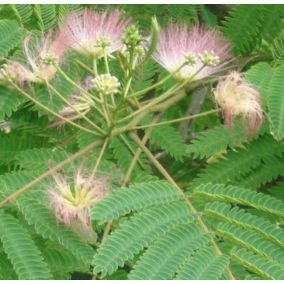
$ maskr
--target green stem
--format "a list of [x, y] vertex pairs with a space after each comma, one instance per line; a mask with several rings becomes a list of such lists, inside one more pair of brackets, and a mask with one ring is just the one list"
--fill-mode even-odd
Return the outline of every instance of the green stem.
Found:
[[86, 120], [91, 125], [101, 134], [104, 135], [106, 134], [103, 130], [87, 117], [82, 113], [75, 108], [65, 97], [61, 95], [59, 91], [54, 88], [47, 80], [46, 83], [47, 87], [51, 89], [54, 93], [55, 94], [71, 108], [80, 116]]
[[103, 94], [99, 93], [99, 95], [103, 103], [102, 102], [102, 106], [104, 111], [104, 115], [108, 125], [109, 127], [112, 123], [112, 118], [106, 103], [105, 98]]
[[93, 72], [96, 78], [97, 75], [98, 76], [97, 64], [97, 60], [94, 56], [93, 61]]
[[[119, 135], [119, 137], [126, 146], [131, 153], [131, 154], [135, 156], [135, 151], [124, 136], [125, 135], [120, 134], [122, 135]], [[144, 169], [145, 167], [142, 162], [138, 159], [138, 162], [141, 167], [142, 168]]]
[[[142, 142], [139, 138], [135, 133], [131, 133], [130, 135], [131, 137], [143, 151], [156, 168], [166, 179], [178, 192], [182, 195], [185, 202], [189, 207], [192, 213], [196, 218], [198, 223], [206, 234], [210, 234], [210, 232], [207, 226], [203, 221], [199, 215], [198, 212], [190, 201], [187, 197], [183, 191], [169, 174], [166, 170], [154, 156]], [[222, 255], [222, 253], [218, 246], [214, 240], [212, 240], [211, 243], [217, 255]], [[227, 268], [227, 272], [231, 279], [235, 279], [234, 275], [233, 274], [229, 268]]]
[[[107, 148], [109, 141], [109, 137], [107, 137], [104, 142], [101, 150], [99, 154], [98, 158], [92, 171], [88, 179], [88, 181], [90, 181], [93, 179], [102, 160], [104, 154]], [[87, 182], [86, 184], [90, 184], [91, 183]]]
[[197, 74], [202, 71], [202, 69], [206, 66], [202, 66], [201, 68], [194, 73], [191, 77], [186, 80], [185, 80], [179, 84], [174, 85], [174, 86], [165, 92], [165, 93], [154, 99], [146, 105], [142, 107], [136, 111], [125, 117], [119, 121], [118, 120], [119, 123], [129, 119], [141, 113], [142, 112], [148, 113], [150, 108], [163, 101], [182, 88], [192, 81]]
[[104, 57], [104, 61], [107, 75], [108, 74], [110, 74], [109, 66], [108, 61], [107, 53], [106, 52], [106, 48], [103, 49]]
[[[122, 186], [125, 186], [128, 182], [136, 164], [139, 159], [140, 154], [141, 156], [142, 149], [139, 147], [136, 151], [129, 167], [125, 176]], [[150, 127], [145, 133], [141, 142], [145, 146], [152, 132], [153, 128], [154, 127]], [[159, 121], [162, 114], [158, 114], [153, 120], [153, 124], [154, 124], [158, 121]]]
[[128, 130], [143, 129], [150, 127], [161, 126], [161, 125], [165, 125], [173, 123], [177, 123], [182, 121], [189, 120], [205, 116], [208, 116], [206, 115], [217, 113], [221, 111], [220, 107], [219, 109], [209, 110], [211, 111], [203, 112], [198, 114], [187, 116], [180, 118], [175, 119], [166, 121], [164, 121], [157, 123], [150, 124], [138, 126], [134, 126], [129, 128]]
[[66, 165], [70, 163], [82, 155], [83, 155], [91, 150], [95, 147], [100, 146], [103, 142], [99, 140], [92, 143], [87, 146], [58, 164], [47, 171], [41, 175], [12, 194], [0, 202], [0, 207], [12, 201], [17, 198], [17, 197], [31, 188], [40, 182], [47, 177], [53, 174], [60, 169]]
[[98, 135], [98, 133], [91, 130], [75, 123], [72, 121], [64, 117], [52, 110], [47, 107], [35, 99], [23, 90], [17, 86], [17, 85], [10, 81], [11, 86], [12, 86], [23, 95], [33, 102], [34, 103], [49, 113], [50, 113], [56, 117], [83, 131], [93, 134]]
[[109, 221], [106, 226], [104, 230], [104, 231], [101, 243], [102, 244], [105, 242], [111, 229], [112, 223], [112, 221]]
[[76, 64], [77, 63], [84, 69], [89, 73], [95, 76], [95, 75], [94, 71], [85, 64], [79, 60], [77, 59], [75, 59]]

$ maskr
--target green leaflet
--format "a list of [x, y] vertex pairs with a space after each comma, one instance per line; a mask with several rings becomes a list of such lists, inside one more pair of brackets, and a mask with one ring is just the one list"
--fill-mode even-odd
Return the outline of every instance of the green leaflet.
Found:
[[3, 245], [4, 249], [14, 268], [20, 280], [21, 279], [32, 280], [47, 279], [51, 279], [51, 274], [38, 249], [24, 228], [20, 224], [18, 220], [11, 215], [4, 213], [2, 210], [0, 213], [0, 238]]
[[181, 263], [188, 257], [197, 250], [205, 245], [210, 241], [210, 236], [204, 235], [200, 227], [191, 223], [192, 224], [181, 225], [174, 228], [165, 235], [160, 238], [148, 248], [148, 250], [142, 255], [140, 259], [135, 265], [129, 276], [130, 279], [140, 280], [163, 279], [172, 279]]
[[138, 183], [134, 185], [129, 188], [123, 188], [106, 197], [99, 203], [93, 207], [91, 215], [93, 220], [104, 222], [112, 220], [129, 213], [132, 211], [140, 210], [152, 206], [179, 200], [183, 197], [177, 192], [178, 191], [166, 182], [162, 181], [153, 181], [155, 182], [142, 183]]

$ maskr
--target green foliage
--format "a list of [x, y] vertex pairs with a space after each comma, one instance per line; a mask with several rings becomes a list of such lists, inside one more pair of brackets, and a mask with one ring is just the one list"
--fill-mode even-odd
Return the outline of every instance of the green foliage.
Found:
[[274, 280], [278, 280], [283, 279], [283, 270], [272, 261], [267, 261], [264, 257], [258, 256], [244, 249], [235, 249], [233, 250], [232, 251], [232, 258], [238, 261], [244, 265], [249, 269], [260, 275], [264, 279]]
[[155, 127], [151, 133], [150, 138], [151, 142], [152, 141], [161, 148], [163, 149], [174, 158], [177, 160], [182, 160], [185, 153], [186, 147], [181, 137], [173, 127], [167, 125], [163, 125], [161, 126]]
[[[284, 232], [282, 228], [277, 227], [277, 223], [272, 223], [271, 213], [276, 216], [276, 220], [283, 215], [283, 206], [282, 201], [263, 193], [256, 193], [250, 190], [239, 188], [241, 187], [207, 184], [196, 188], [194, 192], [199, 197], [213, 199], [212, 202], [208, 202], [205, 208], [206, 215], [213, 217], [217, 217], [218, 223], [216, 233], [233, 242], [236, 246], [231, 252], [232, 258], [242, 265], [265, 279], [281, 279], [282, 275], [281, 270], [283, 263], [284, 250], [283, 241]], [[237, 249], [237, 246], [242, 247], [246, 249]], [[242, 208], [236, 205], [242, 205], [246, 207]], [[261, 211], [266, 212], [266, 215], [261, 214]], [[233, 206], [229, 203], [238, 204]], [[224, 202], [215, 201], [214, 200], [220, 200]], [[252, 211], [250, 208], [256, 208]]]
[[205, 184], [198, 187], [194, 190], [195, 194], [196, 194], [204, 198], [208, 198], [213, 199], [250, 206], [263, 211], [280, 216], [284, 216], [283, 202], [275, 198], [265, 194], [261, 193], [256, 193], [250, 190], [237, 187], [238, 186], [225, 186], [221, 184]]
[[136, 211], [144, 208], [148, 206], [154, 206], [158, 204], [168, 203], [168, 202], [180, 200], [182, 196], [170, 185], [165, 182], [157, 181], [155, 182], [143, 183], [139, 183], [128, 188], [124, 188], [119, 190], [115, 192], [111, 195], [107, 197], [101, 202], [94, 207], [91, 215], [93, 220], [99, 220], [100, 222], [104, 222], [113, 220], [132, 211]]
[[192, 140], [190, 145], [187, 146], [186, 153], [194, 158], [208, 158], [214, 154], [226, 151], [228, 147], [229, 148], [234, 149], [232, 148], [243, 146], [241, 145], [248, 140], [244, 134], [244, 128], [240, 125], [235, 125], [237, 126], [231, 129], [227, 127], [221, 126], [216, 127], [200, 133]]
[[246, 79], [251, 83], [255, 85], [259, 91], [262, 99], [262, 104], [266, 109], [267, 107], [267, 102], [270, 94], [269, 89], [271, 78], [273, 74], [273, 70], [271, 66], [267, 63], [265, 62], [261, 62], [252, 66], [245, 74]]
[[233, 44], [233, 49], [235, 54], [241, 54], [251, 52], [257, 43], [259, 39], [258, 34], [261, 26], [262, 16], [261, 9], [260, 5], [237, 5], [230, 13], [226, 20], [223, 24], [223, 32]]
[[264, 218], [263, 217], [259, 217], [250, 213], [245, 210], [238, 207], [231, 207], [229, 204], [216, 201], [208, 204], [205, 209], [206, 213], [217, 217], [229, 223], [237, 224], [250, 230], [254, 230], [265, 238], [271, 240], [279, 245], [283, 247], [283, 243], [282, 240], [284, 236], [284, 232], [282, 230], [278, 230], [275, 225], [271, 223]]
[[237, 151], [232, 151], [227, 154], [226, 158], [219, 161], [210, 165], [204, 169], [200, 171], [197, 178], [192, 181], [192, 187], [203, 183], [213, 182], [211, 183], [235, 183], [235, 181], [242, 178], [245, 174], [249, 173], [259, 166], [263, 163], [267, 163], [273, 157], [280, 157], [284, 150], [283, 146], [278, 144], [272, 137], [268, 136], [263, 136], [250, 144], [244, 149]]
[[25, 218], [29, 224], [34, 226], [36, 232], [44, 238], [49, 239], [59, 244], [70, 251], [83, 262], [90, 263], [93, 253], [92, 248], [85, 243], [78, 235], [71, 231], [66, 229], [58, 224], [53, 216], [52, 216], [50, 211], [41, 204], [35, 200], [31, 199], [23, 199], [19, 201], [19, 207]]
[[[283, 230], [284, 206], [283, 183], [284, 165], [283, 154], [284, 120], [283, 7], [278, 5], [123, 5], [8, 4], [0, 6], [0, 58], [0, 279], [73, 279], [82, 278], [109, 280], [172, 279], [176, 280], [227, 279], [283, 279], [284, 257]], [[220, 73], [221, 79], [234, 69], [242, 72], [246, 81], [260, 93], [264, 117], [262, 126], [255, 134], [246, 129], [249, 114], [242, 120], [237, 118], [231, 128], [223, 125], [227, 113], [245, 105], [231, 105], [229, 109], [191, 121], [172, 124], [172, 120], [217, 109], [213, 94], [219, 74], [184, 84], [153, 59], [144, 56], [150, 37], [151, 19], [155, 16], [161, 29], [171, 23], [183, 23], [189, 27], [200, 24], [220, 30], [231, 43], [234, 60], [226, 62]], [[136, 25], [143, 39], [139, 46], [129, 49], [125, 46], [121, 49], [93, 58], [68, 47], [62, 60], [57, 62], [64, 73], [54, 69], [55, 76], [47, 82], [20, 81], [2, 68], [4, 63], [17, 62], [38, 76], [38, 70], [44, 68], [46, 76], [52, 67], [48, 59], [53, 54], [35, 53], [42, 39], [50, 32], [64, 26], [66, 16], [73, 11], [78, 12], [87, 8], [102, 11], [117, 8]], [[92, 85], [94, 77], [102, 83], [108, 78], [106, 89], [117, 83], [117, 93], [108, 95]], [[23, 42], [27, 35], [31, 36], [31, 54], [36, 66], [31, 66], [23, 49]], [[59, 128], [54, 125], [61, 120], [54, 114], [59, 114], [72, 121], [73, 125], [65, 121]], [[162, 126], [142, 127], [154, 121], [166, 123]], [[197, 91], [204, 88], [206, 92], [201, 101]], [[249, 101], [246, 110], [251, 111], [255, 106]], [[56, 89], [64, 99], [60, 98], [52, 88]], [[32, 97], [33, 101], [26, 99], [25, 93]], [[174, 58], [167, 58], [175, 67]], [[74, 107], [68, 108], [65, 100]], [[51, 191], [56, 198], [51, 200]]]
[[281, 19], [283, 15], [282, 6], [280, 5], [236, 5], [230, 12], [223, 23], [222, 31], [233, 44], [233, 50], [236, 55], [252, 53], [256, 46], [260, 45], [262, 40], [271, 41], [281, 32], [282, 27], [282, 23]]
[[3, 245], [4, 249], [14, 268], [19, 278], [20, 279], [33, 280], [44, 279], [48, 279], [52, 277], [46, 263], [44, 261], [42, 256], [40, 252], [28, 234], [16, 218], [1, 211], [0, 216], [0, 238]]
[[[200, 228], [194, 224], [189, 224], [187, 225], [177, 226], [159, 239], [151, 246], [149, 248], [143, 255], [134, 267], [129, 276], [130, 279], [140, 280], [163, 279], [172, 279], [180, 264], [192, 253], [202, 247], [210, 241], [210, 237], [204, 236]], [[154, 254], [160, 261], [158, 263], [156, 258], [152, 258]]]
[[197, 280], [210, 279], [214, 280], [218, 280], [221, 276], [222, 272], [224, 271], [224, 267], [226, 267], [229, 261], [228, 256], [222, 255], [224, 256], [217, 256], [211, 247], [206, 247], [201, 249], [185, 262], [179, 270], [176, 279], [181, 280], [190, 280], [188, 279]]
[[[94, 273], [102, 273], [102, 275], [113, 273], [119, 266], [123, 266], [125, 261], [133, 259], [134, 256], [145, 247], [149, 246], [149, 244], [176, 225], [193, 221], [193, 218], [189, 211], [189, 208], [181, 202], [177, 202], [169, 205], [163, 205], [149, 208], [135, 215], [127, 221], [122, 222], [119, 229], [115, 230], [104, 244], [99, 248], [97, 253], [94, 258], [94, 266], [95, 264]], [[119, 247], [115, 245], [119, 243]]]
[[[123, 170], [126, 172], [131, 164], [133, 157], [138, 148], [137, 147], [133, 142], [126, 137], [125, 136], [122, 136], [118, 137], [114, 137], [111, 142], [110, 145], [113, 151], [113, 155], [116, 160]], [[136, 175], [143, 170], [148, 170], [149, 172], [149, 165], [147, 160], [143, 154], [139, 157], [139, 161], [135, 166], [134, 172], [133, 170], [134, 175]]]
[[283, 77], [284, 71], [284, 63], [274, 70], [273, 75], [271, 79], [270, 84], [268, 91], [270, 95], [269, 95], [268, 99], [269, 117], [271, 124], [271, 131], [273, 135], [276, 139], [281, 140], [284, 136], [284, 121], [283, 110], [284, 106], [283, 105], [282, 94], [284, 89], [283, 82], [281, 79]]
[[0, 56], [4, 56], [8, 55], [9, 52], [20, 44], [20, 43], [27, 34], [25, 30], [19, 27], [16, 21], [12, 20], [1, 20], [0, 23], [0, 35], [1, 39], [0, 48]]

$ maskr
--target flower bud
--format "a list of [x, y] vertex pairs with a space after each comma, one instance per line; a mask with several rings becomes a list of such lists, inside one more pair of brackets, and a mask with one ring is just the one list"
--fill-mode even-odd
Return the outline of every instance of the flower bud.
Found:
[[117, 78], [109, 74], [103, 74], [96, 77], [92, 80], [93, 85], [95, 90], [100, 93], [104, 95], [113, 95], [119, 92], [120, 84], [120, 83]]
[[55, 65], [58, 61], [58, 57], [56, 55], [52, 54], [46, 54], [42, 59], [42, 63], [45, 65]]
[[214, 67], [218, 65], [220, 63], [220, 59], [213, 51], [209, 52], [206, 50], [201, 54], [199, 55], [201, 62], [206, 66]]
[[197, 57], [195, 55], [191, 54], [186, 54], [185, 56], [185, 60], [188, 65], [194, 65], [197, 61]]
[[131, 49], [137, 46], [142, 42], [143, 38], [139, 31], [139, 30], [136, 25], [132, 25], [127, 29], [126, 34], [123, 39], [123, 43], [126, 45], [127, 49]]

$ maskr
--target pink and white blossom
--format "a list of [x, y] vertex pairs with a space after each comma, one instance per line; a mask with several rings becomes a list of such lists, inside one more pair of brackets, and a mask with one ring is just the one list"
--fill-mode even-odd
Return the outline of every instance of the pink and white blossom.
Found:
[[241, 116], [245, 120], [246, 124], [246, 128], [249, 134], [254, 134], [260, 127], [262, 123], [263, 119], [263, 114], [261, 104], [261, 98], [258, 91], [244, 80], [239, 73], [235, 72], [231, 72], [224, 80], [219, 82], [214, 92], [214, 96], [216, 101], [223, 111], [224, 115], [224, 120], [226, 125], [231, 126], [233, 122], [236, 117]]
[[55, 214], [59, 222], [72, 228], [76, 228], [81, 227], [84, 232], [92, 233], [93, 232], [90, 220], [90, 208], [104, 197], [110, 192], [110, 188], [108, 184], [107, 179], [87, 177], [84, 177], [80, 169], [75, 172], [74, 181], [70, 182], [63, 176], [59, 174], [54, 174], [54, 185], [49, 189], [48, 194], [51, 204], [55, 212]]
[[[230, 58], [229, 51], [230, 45], [217, 30], [207, 28], [202, 26], [196, 25], [189, 30], [185, 25], [171, 24], [165, 29], [161, 30], [160, 37], [156, 50], [153, 55], [153, 58], [162, 66], [172, 74], [180, 68], [180, 70], [173, 75], [178, 79], [201, 79], [211, 75], [221, 70], [223, 66], [222, 63]], [[217, 65], [220, 61], [221, 64]], [[182, 67], [186, 62], [186, 65]]]
[[52, 33], [50, 32], [44, 37], [31, 49], [30, 42], [30, 35], [24, 39], [24, 53], [26, 61], [25, 64], [23, 64], [17, 61], [9, 61], [2, 69], [0, 78], [2, 82], [5, 79], [9, 79], [21, 84], [25, 82], [43, 83], [50, 80], [55, 76], [56, 72], [56, 68], [54, 65], [54, 63], [60, 64], [62, 62], [64, 51], [66, 47], [64, 34], [61, 32], [58, 33], [54, 39], [52, 39]]
[[122, 14], [118, 9], [111, 11], [106, 11], [102, 13], [87, 9], [82, 13], [71, 13], [68, 17], [64, 27], [62, 29], [66, 34], [68, 43], [70, 47], [85, 55], [99, 58], [99, 57], [103, 56], [104, 48], [106, 53], [109, 54], [122, 48], [123, 45], [121, 39], [122, 35], [129, 23], [129, 19], [123, 19]]

